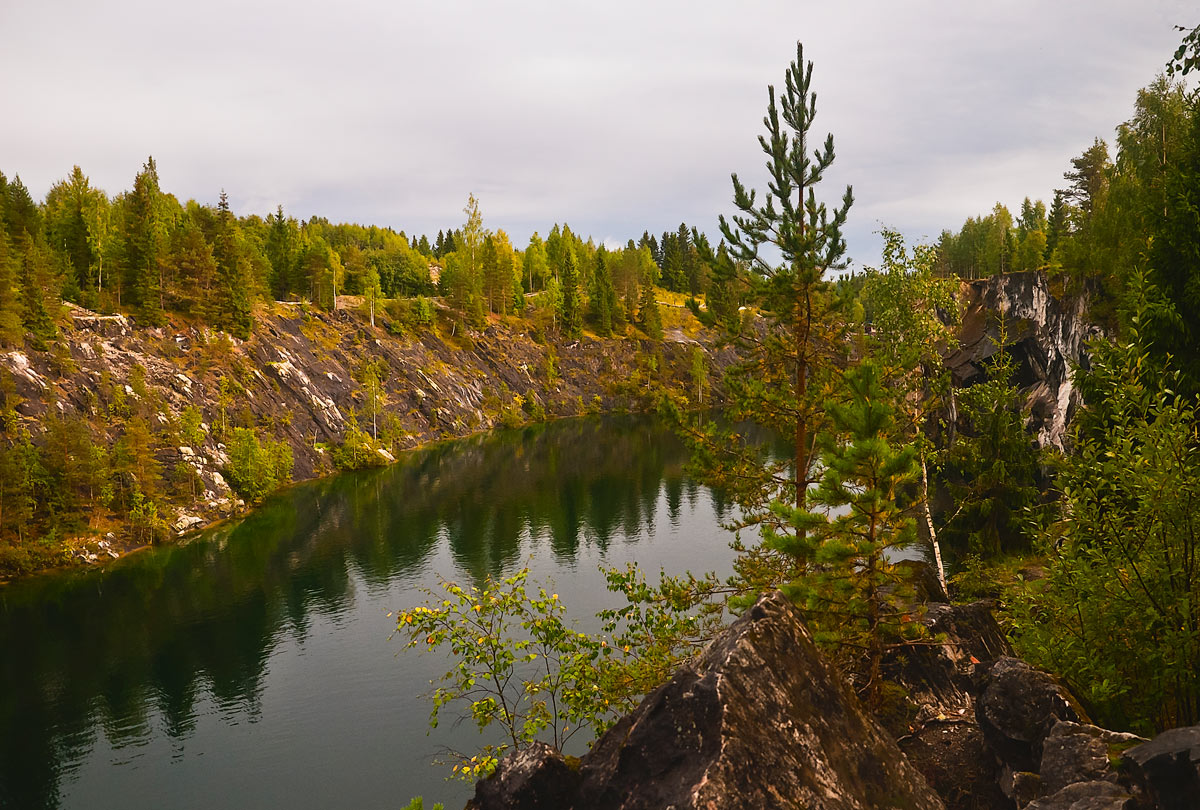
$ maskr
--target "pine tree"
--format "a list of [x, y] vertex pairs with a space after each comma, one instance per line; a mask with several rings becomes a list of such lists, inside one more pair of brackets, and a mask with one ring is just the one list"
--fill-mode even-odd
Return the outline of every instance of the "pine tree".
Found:
[[792, 533], [780, 533], [769, 527], [763, 543], [793, 559], [812, 561], [814, 565], [785, 585], [783, 590], [806, 610], [818, 641], [834, 646], [854, 669], [866, 673], [865, 692], [870, 703], [877, 703], [881, 681], [881, 663], [889, 643], [898, 642], [915, 629], [897, 607], [904, 597], [904, 578], [888, 559], [888, 553], [910, 545], [917, 540], [913, 515], [899, 505], [902, 491], [918, 479], [917, 455], [912, 444], [895, 441], [898, 426], [878, 369], [869, 361], [845, 372], [848, 402], [828, 401], [829, 423], [819, 436], [822, 475], [806, 506], [787, 511]]
[[163, 205], [155, 161], [151, 156], [134, 180], [134, 188], [125, 196], [122, 239], [122, 282], [123, 303], [133, 307], [148, 323], [157, 324], [162, 320], [164, 297], [160, 265], [164, 257], [166, 228], [162, 209]]
[[[745, 263], [753, 282], [749, 295], [770, 324], [764, 339], [746, 343], [747, 358], [727, 379], [734, 421], [748, 419], [792, 437], [791, 473], [749, 459], [740, 469], [758, 468], [764, 472], [757, 485], [740, 487], [737, 495], [744, 508], [762, 515], [771, 500], [787, 500], [804, 507], [815, 450], [812, 438], [822, 421], [825, 392], [835, 383], [839, 356], [845, 351], [842, 322], [824, 273], [842, 267], [845, 245], [841, 230], [854, 197], [847, 186], [840, 206], [831, 211], [815, 197], [815, 187], [834, 160], [833, 136], [828, 134], [822, 147], [810, 153], [810, 132], [816, 112], [815, 95], [810, 91], [812, 64], [804, 62], [802, 46], [798, 43], [796, 58], [786, 71], [785, 89], [777, 102], [775, 87], [769, 87], [765, 135], [759, 139], [768, 160], [770, 180], [763, 204], [733, 174], [734, 202], [740, 213], [719, 222], [728, 249], [729, 261]], [[723, 445], [737, 445], [738, 439], [711, 427], [709, 441]], [[774, 265], [761, 253], [765, 244], [781, 259]], [[706, 244], [700, 246], [709, 265], [717, 261]], [[730, 483], [720, 469], [709, 469], [717, 479]]]

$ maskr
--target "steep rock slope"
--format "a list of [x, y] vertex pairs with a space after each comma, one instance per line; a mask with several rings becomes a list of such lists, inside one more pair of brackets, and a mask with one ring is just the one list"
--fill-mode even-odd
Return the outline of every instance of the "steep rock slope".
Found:
[[[278, 305], [258, 314], [254, 333], [244, 341], [181, 321], [148, 328], [123, 315], [103, 316], [73, 306], [54, 345], [0, 353], [0, 403], [8, 413], [38, 441], [50, 409], [86, 420], [99, 445], [111, 447], [125, 429], [132, 412], [147, 414], [156, 458], [166, 478], [182, 465], [193, 468], [199, 483], [193, 495], [165, 488], [167, 522], [178, 533], [192, 530], [244, 507], [222, 474], [229, 462], [226, 442], [234, 427], [252, 428], [261, 436], [287, 442], [294, 456], [293, 479], [303, 480], [332, 472], [331, 449], [341, 444], [352, 421], [368, 433], [377, 425], [384, 463], [397, 451], [546, 414], [550, 417], [643, 406], [658, 387], [679, 391], [690, 388], [695, 351], [701, 350], [714, 380], [729, 359], [701, 331], [691, 338], [674, 329], [661, 344], [631, 337], [571, 341], [535, 340], [526, 321], [493, 319], [480, 331], [446, 325], [398, 336], [372, 326], [356, 311], [321, 312]], [[181, 415], [191, 405], [200, 410], [202, 442], [185, 443], [180, 430]], [[368, 360], [381, 371], [382, 382], [373, 403], [362, 373]], [[91, 521], [102, 530], [123, 520], [120, 514]], [[101, 538], [96, 535], [78, 557], [93, 557]], [[101, 546], [114, 554], [121, 541], [118, 535]]]
[[1036, 271], [999, 275], [964, 283], [962, 291], [963, 313], [960, 330], [960, 347], [946, 359], [957, 386], [967, 386], [984, 377], [986, 361], [996, 353], [1000, 332], [1000, 314], [1004, 315], [1007, 337], [1005, 344], [1017, 364], [1017, 382], [1024, 396], [1029, 426], [1041, 446], [1064, 447], [1071, 418], [1082, 401], [1073, 379], [1072, 365], [1088, 366], [1087, 340], [1101, 334], [1100, 329], [1086, 321], [1086, 297], [1059, 298], [1053, 295], [1045, 275]]

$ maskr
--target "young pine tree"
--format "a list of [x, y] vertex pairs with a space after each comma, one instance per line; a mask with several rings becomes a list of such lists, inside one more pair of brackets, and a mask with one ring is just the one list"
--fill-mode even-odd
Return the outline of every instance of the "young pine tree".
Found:
[[792, 508], [776, 502], [775, 512], [786, 517], [794, 531], [782, 534], [768, 527], [763, 544], [796, 561], [796, 575], [782, 590], [807, 611], [817, 639], [835, 648], [854, 669], [866, 675], [865, 693], [871, 701], [877, 698], [881, 681], [880, 666], [886, 649], [914, 631], [903, 610], [895, 609], [904, 592], [904, 577], [897, 571], [889, 554], [917, 540], [912, 510], [901, 507], [902, 492], [920, 477], [915, 446], [898, 436], [897, 412], [883, 387], [881, 371], [869, 361], [845, 373], [848, 401], [826, 403], [830, 424], [819, 436], [821, 480], [810, 492], [805, 507]]

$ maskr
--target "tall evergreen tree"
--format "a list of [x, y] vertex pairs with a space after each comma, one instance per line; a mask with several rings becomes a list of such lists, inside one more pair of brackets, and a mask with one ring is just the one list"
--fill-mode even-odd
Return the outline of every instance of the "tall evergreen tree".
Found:
[[590, 287], [587, 314], [596, 334], [605, 337], [612, 334], [614, 309], [616, 308], [616, 298], [608, 265], [608, 254], [603, 247], [597, 252], [596, 263]]
[[243, 339], [248, 339], [252, 325], [253, 287], [250, 276], [250, 263], [243, 246], [238, 224], [230, 209], [226, 192], [222, 190], [219, 199], [213, 253], [217, 272], [215, 281], [216, 293], [212, 301], [211, 317], [214, 324]]
[[567, 249], [564, 253], [561, 275], [562, 292], [560, 318], [561, 328], [566, 337], [578, 339], [582, 334], [583, 314], [579, 285], [579, 276], [577, 263], [573, 249]]
[[[798, 42], [796, 59], [788, 66], [784, 91], [777, 101], [775, 87], [769, 87], [765, 135], [759, 139], [768, 160], [770, 180], [763, 204], [733, 174], [734, 202], [740, 213], [719, 221], [731, 261], [743, 261], [754, 278], [753, 296], [771, 326], [763, 340], [747, 344], [748, 358], [727, 378], [734, 405], [731, 415], [735, 420], [750, 419], [792, 437], [791, 472], [753, 461], [740, 470], [756, 466], [764, 472], [757, 486], [739, 488], [743, 507], [767, 517], [766, 502], [787, 499], [803, 509], [812, 475], [815, 448], [812, 437], [823, 420], [826, 380], [836, 377], [836, 359], [843, 346], [840, 317], [824, 273], [843, 267], [845, 244], [841, 231], [854, 197], [847, 186], [840, 206], [831, 211], [815, 197], [815, 188], [834, 160], [833, 136], [828, 134], [822, 147], [810, 152], [810, 132], [816, 112], [815, 95], [811, 91], [812, 63], [804, 63], [802, 46]], [[781, 259], [776, 265], [761, 253], [765, 244]], [[704, 257], [710, 264], [716, 260], [710, 249]], [[730, 480], [719, 470], [712, 470], [720, 480]]]
[[165, 250], [166, 226], [155, 160], [151, 156], [135, 178], [133, 190], [124, 197], [122, 240], [122, 274], [121, 303], [132, 306], [136, 312], [150, 323], [159, 323], [162, 319], [164, 299], [161, 264]]

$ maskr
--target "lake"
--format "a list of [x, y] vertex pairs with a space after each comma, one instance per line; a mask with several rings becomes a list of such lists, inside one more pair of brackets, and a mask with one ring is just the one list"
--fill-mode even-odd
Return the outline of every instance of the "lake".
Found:
[[403, 648], [388, 612], [422, 602], [441, 577], [467, 584], [529, 565], [532, 581], [555, 588], [584, 629], [595, 628], [594, 613], [621, 601], [606, 591], [600, 568], [638, 561], [649, 574], [731, 570], [726, 504], [682, 473], [687, 451], [659, 422], [642, 416], [563, 421], [458, 441], [409, 454], [392, 467], [301, 484], [277, 495], [243, 520], [183, 542], [141, 552], [99, 569], [53, 573], [0, 589], [0, 808], [401, 808], [416, 794], [459, 808], [473, 790], [430, 762], [443, 747], [471, 750], [479, 744], [473, 726], [446, 723], [429, 734], [429, 681], [446, 670], [446, 658]]

